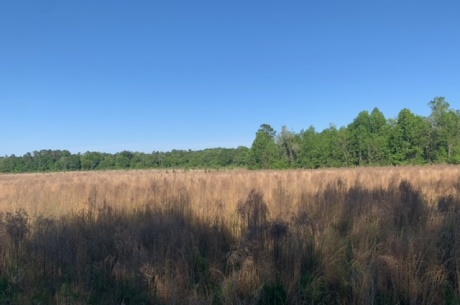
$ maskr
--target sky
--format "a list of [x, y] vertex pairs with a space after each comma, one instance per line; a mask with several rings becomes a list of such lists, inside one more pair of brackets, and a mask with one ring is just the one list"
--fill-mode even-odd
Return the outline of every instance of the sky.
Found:
[[422, 116], [429, 116], [428, 102], [437, 96], [444, 96], [453, 109], [460, 109], [460, 1], [390, 0], [344, 1], [202, 0], [123, 0], [1, 0], [0, 8], [0, 155], [20, 155], [40, 149], [63, 149], [74, 153], [92, 151], [113, 153], [125, 150], [144, 152], [225, 147], [250, 146], [260, 125], [266, 123], [279, 132], [283, 125], [296, 133], [313, 125], [319, 132], [333, 124], [339, 127], [348, 125], [361, 111], [379, 108], [387, 118], [395, 118], [404, 107]]

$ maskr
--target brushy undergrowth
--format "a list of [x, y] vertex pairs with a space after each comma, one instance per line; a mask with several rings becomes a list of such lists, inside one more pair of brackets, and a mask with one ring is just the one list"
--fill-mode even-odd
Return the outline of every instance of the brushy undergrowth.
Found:
[[315, 193], [302, 193], [299, 200], [303, 204], [291, 205], [292, 196], [280, 185], [273, 191], [283, 213], [271, 210], [263, 193], [255, 188], [236, 204], [233, 213], [204, 218], [197, 215], [186, 191], [182, 190], [161, 202], [156, 202], [133, 209], [115, 208], [105, 205], [57, 217], [30, 216], [23, 210], [0, 213], [0, 304], [330, 304], [459, 304], [460, 297], [460, 183], [447, 194], [438, 198], [435, 204], [429, 204], [422, 192], [406, 180], [389, 182], [385, 187], [369, 188], [358, 182], [348, 188], [343, 179], [337, 179]]

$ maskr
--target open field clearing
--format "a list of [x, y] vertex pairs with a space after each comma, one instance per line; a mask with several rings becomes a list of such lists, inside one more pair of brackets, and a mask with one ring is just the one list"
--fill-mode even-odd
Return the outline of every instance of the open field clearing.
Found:
[[116, 171], [0, 175], [0, 304], [459, 304], [460, 297], [460, 166], [427, 166], [413, 167], [274, 171]]
[[0, 174], [0, 211], [13, 211], [17, 209], [23, 209], [31, 215], [55, 216], [73, 212], [107, 206], [129, 210], [149, 205], [161, 204], [186, 194], [193, 210], [200, 216], [209, 216], [222, 215], [221, 209], [227, 213], [235, 212], [236, 205], [240, 200], [244, 200], [252, 189], [262, 192], [270, 210], [276, 215], [291, 211], [304, 205], [315, 203], [312, 198], [340, 180], [343, 184], [343, 191], [357, 185], [370, 190], [377, 189], [386, 189], [391, 185], [406, 180], [422, 193], [429, 206], [436, 203], [439, 197], [455, 193], [460, 181], [460, 166], [424, 166], [422, 167], [393, 167], [344, 169], [260, 171], [193, 171], [171, 170], [107, 171], [23, 174]]

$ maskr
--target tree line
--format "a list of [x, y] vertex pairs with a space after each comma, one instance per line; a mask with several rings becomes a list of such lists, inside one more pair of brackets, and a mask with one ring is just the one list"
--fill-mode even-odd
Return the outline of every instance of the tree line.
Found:
[[432, 113], [427, 117], [417, 115], [408, 109], [402, 109], [396, 118], [387, 119], [377, 107], [370, 112], [362, 110], [349, 125], [338, 128], [334, 124], [320, 132], [312, 126], [298, 133], [291, 131], [284, 125], [278, 134], [268, 123], [261, 125], [250, 148], [243, 146], [236, 148], [213, 148], [195, 151], [189, 150], [174, 150], [167, 152], [156, 151], [148, 153], [124, 151], [114, 154], [95, 152], [72, 154], [66, 150], [42, 150], [20, 156], [15, 155], [0, 157], [0, 172], [26, 172], [131, 169], [164, 168], [233, 168], [266, 169], [307, 168], [400, 165], [416, 165], [438, 163], [460, 164], [460, 111], [452, 109], [444, 97], [437, 97], [428, 103]]
[[0, 158], [0, 172], [8, 173], [9, 172], [35, 172], [58, 171], [101, 170], [126, 169], [182, 168], [213, 168], [236, 167], [245, 167], [249, 148], [241, 146], [235, 149], [231, 148], [215, 148], [196, 151], [188, 150], [173, 150], [169, 152], [160, 152], [156, 151], [151, 153], [124, 151], [114, 154], [95, 152], [87, 152], [83, 154], [72, 154], [66, 150], [42, 150], [20, 156], [13, 155]]
[[460, 164], [460, 111], [452, 109], [444, 97], [437, 97], [428, 103], [431, 110], [430, 116], [426, 117], [415, 114], [408, 109], [402, 109], [396, 118], [387, 119], [378, 108], [374, 108], [371, 112], [363, 111], [346, 127], [337, 128], [333, 125], [318, 133], [313, 126], [298, 133], [290, 131], [284, 126], [279, 134], [269, 125], [263, 124], [256, 134], [255, 139], [249, 153], [248, 166], [255, 169], [264, 168], [309, 168], [384, 165], [414, 165], [436, 163], [443, 163]]

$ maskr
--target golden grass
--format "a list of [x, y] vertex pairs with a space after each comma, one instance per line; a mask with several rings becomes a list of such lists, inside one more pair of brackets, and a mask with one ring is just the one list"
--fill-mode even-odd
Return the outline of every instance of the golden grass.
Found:
[[427, 203], [432, 204], [441, 196], [455, 193], [460, 183], [460, 166], [435, 166], [405, 167], [380, 167], [341, 169], [261, 171], [173, 171], [162, 170], [111, 171], [22, 174], [0, 174], [0, 211], [12, 211], [23, 208], [30, 216], [58, 216], [89, 209], [108, 206], [130, 210], [148, 205], [164, 204], [182, 194], [188, 195], [192, 210], [201, 217], [229, 215], [235, 212], [238, 202], [246, 199], [248, 193], [253, 189], [262, 192], [272, 214], [272, 218], [285, 217], [287, 212], [309, 203], [312, 196], [325, 190], [330, 183], [341, 180], [345, 191], [354, 185], [364, 186], [371, 190], [379, 188], [386, 189], [391, 184], [397, 184], [403, 180], [407, 180], [423, 194]]
[[136, 298], [137, 303], [154, 304], [456, 304], [460, 301], [460, 225], [460, 166], [426, 166], [422, 167], [403, 167], [273, 171], [117, 171], [0, 175], [0, 285], [7, 286], [11, 294], [0, 294], [0, 303], [25, 304], [33, 300], [48, 304], [120, 304], [127, 297]]

